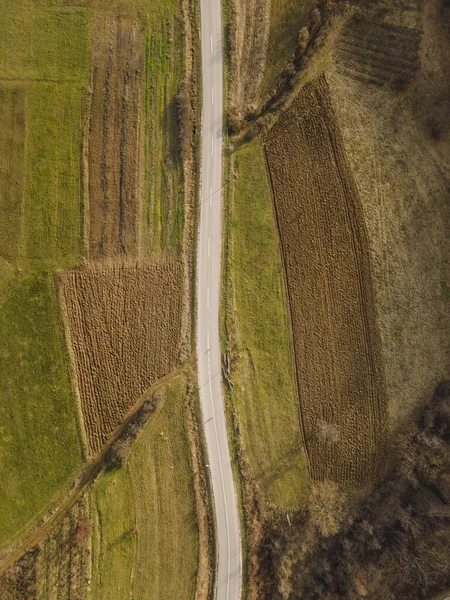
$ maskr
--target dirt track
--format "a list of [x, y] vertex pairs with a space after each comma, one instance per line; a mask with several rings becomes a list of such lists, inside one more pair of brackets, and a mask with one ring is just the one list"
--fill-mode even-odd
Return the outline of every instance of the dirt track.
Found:
[[171, 371], [178, 363], [182, 330], [181, 318], [183, 307], [183, 266], [181, 260], [162, 264], [114, 265], [103, 265], [81, 270], [73, 270], [60, 275], [62, 296], [70, 332], [82, 409], [89, 449], [93, 455], [98, 452], [113, 429], [117, 427], [137, 398], [157, 380]]
[[367, 236], [357, 192], [343, 149], [325, 78], [321, 77], [306, 85], [291, 107], [266, 136], [265, 149], [283, 252], [293, 332], [296, 367], [302, 420], [313, 479], [334, 479], [350, 485], [362, 485], [374, 479], [378, 473], [386, 428], [386, 402], [379, 333], [376, 322]]

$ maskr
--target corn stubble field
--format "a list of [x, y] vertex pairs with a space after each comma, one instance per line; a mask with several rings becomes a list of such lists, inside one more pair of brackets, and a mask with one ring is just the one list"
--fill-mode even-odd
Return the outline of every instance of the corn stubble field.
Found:
[[68, 320], [70, 340], [73, 351], [84, 422], [90, 454], [94, 455], [99, 452], [107, 437], [121, 422], [138, 398], [156, 381], [174, 369], [178, 362], [180, 352], [183, 275], [182, 261], [159, 264], [121, 264], [90, 267], [84, 270], [68, 271], [60, 275], [62, 295]]

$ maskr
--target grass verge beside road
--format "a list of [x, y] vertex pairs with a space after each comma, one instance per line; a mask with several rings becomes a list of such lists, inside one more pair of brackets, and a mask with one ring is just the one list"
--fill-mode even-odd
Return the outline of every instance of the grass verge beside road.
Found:
[[302, 442], [297, 395], [295, 385], [289, 316], [278, 237], [262, 151], [258, 139], [237, 151], [236, 160], [237, 176], [230, 199], [228, 233], [227, 327], [232, 361], [231, 378], [233, 385], [231, 397], [237, 412], [248, 459], [257, 481], [269, 501], [282, 506], [297, 507], [301, 504], [308, 485], [308, 470]]
[[165, 389], [163, 400], [133, 448], [126, 467], [105, 473], [95, 484], [92, 495], [92, 504], [94, 514], [92, 600], [105, 600], [129, 597], [144, 599], [186, 599], [195, 597], [198, 555], [198, 532], [194, 493], [186, 403], [186, 380], [180, 378]]

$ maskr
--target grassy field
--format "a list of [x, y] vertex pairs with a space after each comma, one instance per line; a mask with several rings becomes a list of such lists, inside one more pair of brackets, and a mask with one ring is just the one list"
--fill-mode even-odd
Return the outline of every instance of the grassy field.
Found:
[[82, 222], [80, 152], [82, 140], [81, 128], [84, 93], [79, 87], [63, 84], [36, 84], [28, 86], [27, 95], [27, 147], [25, 168], [26, 172], [23, 217], [21, 225], [21, 262], [44, 265], [55, 268], [63, 268], [78, 264], [82, 256]]
[[266, 61], [266, 66], [261, 88], [261, 97], [264, 98], [269, 94], [287, 62], [291, 57], [295, 50], [300, 30], [306, 25], [310, 13], [315, 4], [314, 0], [271, 0], [271, 11], [269, 40]]
[[0, 501], [2, 517], [0, 521], [0, 544], [21, 533], [28, 521], [41, 512], [81, 465], [82, 447], [75, 397], [71, 382], [70, 361], [64, 337], [60, 305], [53, 270], [80, 263], [82, 254], [81, 149], [82, 132], [81, 123], [88, 78], [90, 43], [90, 16], [85, 10], [60, 10], [24, 7], [24, 3], [9, 4], [0, 25], [0, 219], [0, 335], [2, 342], [0, 367], [2, 408], [0, 415]]
[[289, 318], [278, 237], [260, 141], [255, 141], [238, 151], [236, 163], [238, 172], [230, 207], [228, 270], [228, 289], [232, 296], [228, 298], [228, 305], [235, 317], [232, 324], [229, 319], [228, 327], [231, 344], [240, 355], [233, 368], [231, 378], [233, 382], [232, 400], [237, 409], [248, 457], [258, 482], [270, 501], [286, 506], [299, 506], [308, 484], [307, 466], [302, 444], [291, 344]]
[[90, 15], [85, 9], [49, 9], [26, 6], [27, 3], [19, 0], [1, 7], [3, 16], [0, 26], [0, 80], [30, 80], [62, 82], [60, 81], [83, 82], [88, 73], [90, 62], [90, 52], [89, 29]]
[[176, 125], [177, 121], [177, 109], [176, 98], [181, 81], [185, 56], [179, 51], [183, 46], [183, 28], [180, 4], [173, 2], [168, 4], [168, 9], [165, 21], [161, 20], [148, 28], [146, 46], [145, 110], [146, 118], [145, 153], [146, 166], [145, 177], [146, 201], [144, 207], [144, 234], [149, 252], [157, 255], [167, 252], [179, 252], [181, 248], [184, 218], [184, 197], [182, 173], [178, 144]]
[[165, 389], [163, 401], [134, 446], [125, 468], [108, 471], [96, 483], [92, 493], [93, 524], [92, 600], [124, 600], [131, 597], [145, 600], [193, 598], [195, 593], [198, 553], [198, 535], [188, 432], [186, 422], [186, 382], [181, 378]]
[[3, 304], [0, 311], [0, 337], [2, 341], [0, 352], [0, 395], [3, 401], [0, 422], [0, 500], [1, 509], [0, 530], [0, 544], [20, 532], [21, 528], [38, 512], [42, 510], [55, 492], [81, 464], [81, 452], [74, 394], [71, 389], [67, 352], [61, 332], [62, 325], [60, 317], [57, 294], [53, 277], [47, 273], [35, 273], [26, 275], [17, 275], [10, 284], [2, 299]]

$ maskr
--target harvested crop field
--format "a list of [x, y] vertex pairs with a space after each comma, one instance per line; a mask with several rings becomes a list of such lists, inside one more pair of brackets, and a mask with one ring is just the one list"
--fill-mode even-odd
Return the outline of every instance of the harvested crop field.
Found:
[[138, 244], [138, 225], [140, 218], [139, 190], [141, 185], [139, 162], [142, 157], [140, 150], [140, 120], [142, 84], [145, 62], [145, 37], [142, 25], [138, 22], [122, 18], [114, 18], [102, 15], [96, 19], [96, 42], [94, 50], [93, 88], [88, 140], [89, 212], [88, 222], [89, 256], [93, 259], [124, 254], [136, 254]]
[[343, 31], [335, 51], [339, 69], [343, 74], [360, 81], [380, 86], [391, 83], [402, 84], [413, 78], [419, 68], [419, 52], [421, 32], [417, 30], [388, 23], [378, 22], [364, 18], [358, 17], [351, 19]]
[[357, 192], [343, 149], [325, 78], [321, 77], [306, 85], [291, 107], [268, 133], [265, 144], [266, 157], [272, 188], [284, 259], [288, 294], [290, 306], [297, 377], [302, 419], [313, 479], [334, 479], [349, 485], [362, 485], [371, 481], [377, 476], [382, 457], [386, 427], [386, 402], [379, 333], [377, 328], [367, 236]]
[[159, 264], [134, 264], [98, 265], [82, 270], [69, 271], [60, 275], [62, 297], [65, 306], [89, 448], [92, 454], [97, 453], [109, 435], [119, 424], [133, 404], [156, 380], [169, 373], [178, 363], [182, 335], [183, 287], [183, 265], [181, 260]]

